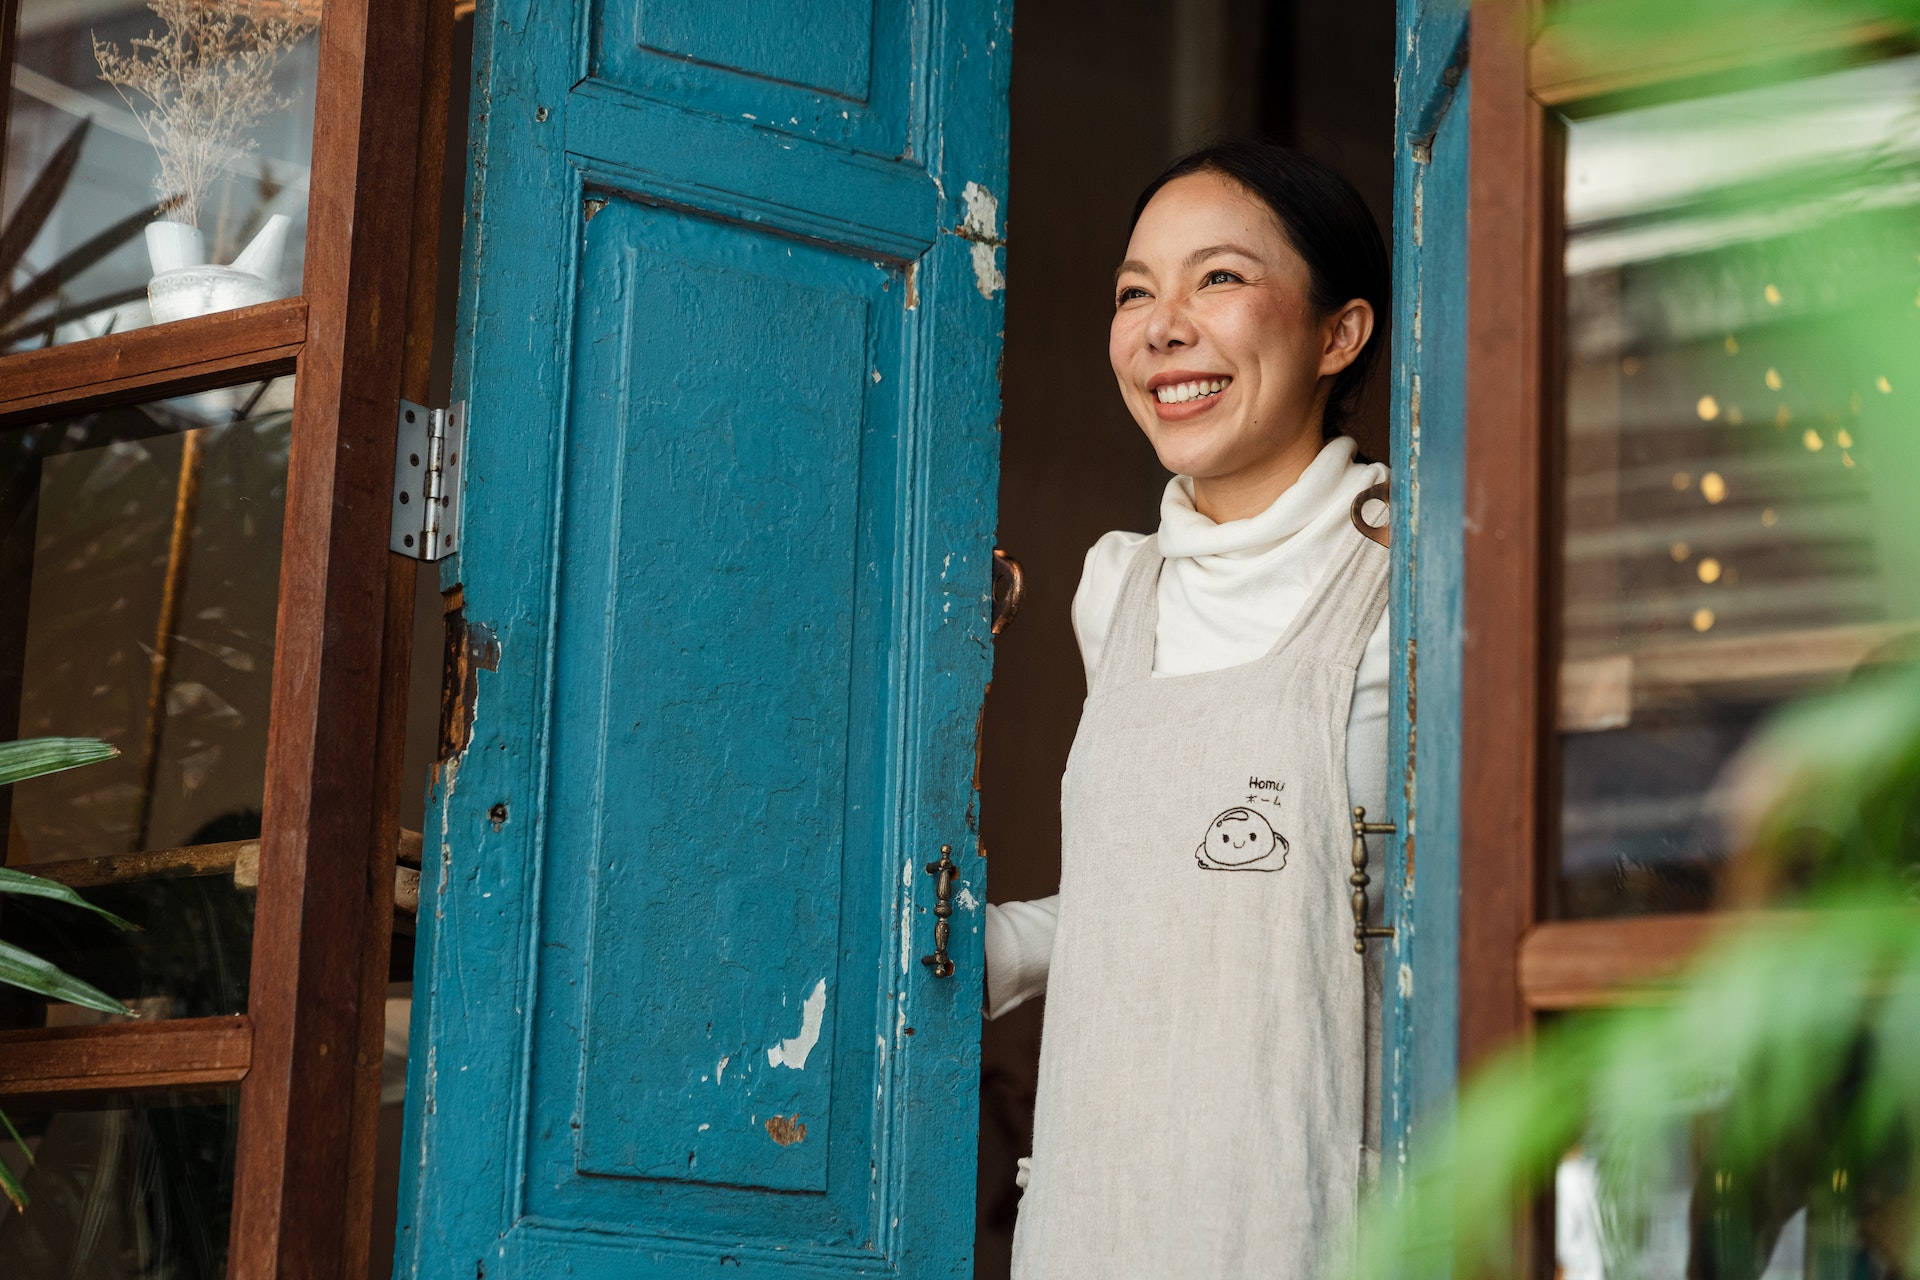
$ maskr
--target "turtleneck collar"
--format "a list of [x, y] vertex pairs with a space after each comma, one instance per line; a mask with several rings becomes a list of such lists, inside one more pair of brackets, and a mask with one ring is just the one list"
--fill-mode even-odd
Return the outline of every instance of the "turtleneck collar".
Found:
[[1257, 554], [1268, 550], [1299, 532], [1324, 510], [1343, 484], [1358, 445], [1352, 438], [1341, 436], [1327, 442], [1295, 483], [1282, 492], [1268, 508], [1253, 517], [1217, 523], [1195, 510], [1192, 477], [1177, 474], [1168, 484], [1162, 497], [1158, 538], [1160, 554], [1171, 559]]

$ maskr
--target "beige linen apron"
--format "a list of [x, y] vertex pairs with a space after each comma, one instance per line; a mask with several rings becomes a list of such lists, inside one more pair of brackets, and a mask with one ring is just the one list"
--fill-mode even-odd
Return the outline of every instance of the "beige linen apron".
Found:
[[1388, 552], [1353, 529], [1300, 612], [1263, 658], [1231, 668], [1180, 676], [1151, 675], [1161, 555], [1150, 538], [1130, 563], [1062, 782], [1062, 885], [1044, 1021], [1032, 1165], [1015, 1233], [1014, 1280], [1308, 1280], [1347, 1248], [1370, 1114], [1371, 966], [1354, 953], [1345, 733], [1358, 661], [1385, 605]]

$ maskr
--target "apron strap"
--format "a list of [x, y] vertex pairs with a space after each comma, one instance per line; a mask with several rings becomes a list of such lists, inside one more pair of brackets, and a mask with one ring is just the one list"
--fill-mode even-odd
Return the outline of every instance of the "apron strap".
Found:
[[1275, 653], [1299, 647], [1357, 667], [1365, 646], [1380, 622], [1388, 597], [1390, 554], [1388, 548], [1350, 527], [1345, 527], [1340, 550], [1326, 568], [1293, 626], [1275, 647]]
[[1163, 559], [1158, 550], [1157, 533], [1141, 544], [1128, 564], [1113, 610], [1095, 678], [1089, 692], [1149, 677], [1152, 672], [1157, 614], [1155, 595]]

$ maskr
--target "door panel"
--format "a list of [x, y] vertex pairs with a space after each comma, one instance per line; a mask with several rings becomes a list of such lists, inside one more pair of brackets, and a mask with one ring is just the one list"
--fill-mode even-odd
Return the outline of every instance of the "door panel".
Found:
[[776, 7], [748, 0], [602, 0], [589, 63], [594, 81], [640, 97], [694, 107], [769, 130], [805, 136], [882, 157], [898, 157], [909, 144], [915, 74], [922, 66], [927, 32], [908, 5], [886, 0], [818, 0]]
[[[954, 1276], [970, 1274], [984, 871], [976, 851], [972, 749], [988, 669], [1008, 13], [976, 0], [930, 6], [577, 4], [571, 26], [509, 2], [481, 12], [457, 385], [470, 398], [465, 541], [456, 567], [476, 677], [471, 745], [443, 768], [441, 857], [422, 911], [408, 1140], [415, 1144], [399, 1261], [416, 1276], [672, 1275], [725, 1263], [747, 1274]], [[932, 976], [934, 882], [923, 870], [945, 844], [959, 865], [949, 979]]]
[[1398, 84], [1394, 260], [1392, 459], [1395, 493], [1391, 614], [1395, 631], [1389, 767], [1389, 819], [1400, 831], [1389, 858], [1389, 906], [1396, 929], [1387, 984], [1384, 1140], [1390, 1170], [1403, 1168], [1412, 1130], [1435, 1104], [1444, 1105], [1456, 1080], [1459, 911], [1459, 776], [1465, 430], [1467, 133], [1471, 79], [1464, 67], [1468, 20], [1464, 5], [1403, 4]]

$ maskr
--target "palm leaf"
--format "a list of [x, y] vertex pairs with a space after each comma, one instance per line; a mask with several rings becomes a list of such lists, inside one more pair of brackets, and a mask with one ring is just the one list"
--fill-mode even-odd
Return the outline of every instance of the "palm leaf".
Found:
[[0, 744], [0, 786], [112, 758], [119, 754], [118, 749], [99, 740], [79, 738], [35, 738]]
[[0, 285], [9, 282], [16, 267], [37, 236], [65, 189], [77, 164], [84, 139], [92, 124], [92, 117], [83, 117], [49, 160], [21, 199], [12, 218], [0, 231]]
[[139, 926], [86, 900], [70, 887], [64, 884], [12, 868], [0, 867], [0, 894], [11, 893], [50, 899], [88, 909], [123, 930], [139, 931]]
[[[18, 1210], [24, 1211], [29, 1200], [24, 1187], [4, 1162], [0, 1162], [0, 1193], [5, 1194]], [[30, 1168], [35, 1162], [33, 1153], [5, 1113], [0, 1111], [0, 1126], [23, 1153]]]
[[24, 1187], [4, 1162], [0, 1162], [0, 1190], [13, 1204], [17, 1210], [24, 1211], [29, 1201]]
[[146, 284], [138, 284], [118, 291], [68, 304], [53, 312], [19, 324], [13, 328], [0, 332], [0, 352], [12, 347], [33, 333], [46, 332], [51, 346], [51, 334], [58, 326], [94, 313], [111, 309], [147, 296], [148, 290]]
[[[40, 271], [29, 281], [0, 303], [0, 328], [4, 326], [33, 306], [140, 234], [146, 225], [160, 215], [163, 204], [155, 204], [139, 210], [116, 222], [66, 253], [59, 260]], [[104, 303], [85, 304], [85, 312], [103, 309]], [[141, 296], [145, 290], [143, 286], [132, 295]]]
[[0, 940], [0, 982], [58, 1001], [77, 1005], [106, 1013], [133, 1016], [133, 1010], [94, 986], [68, 974], [54, 965], [12, 944]]

